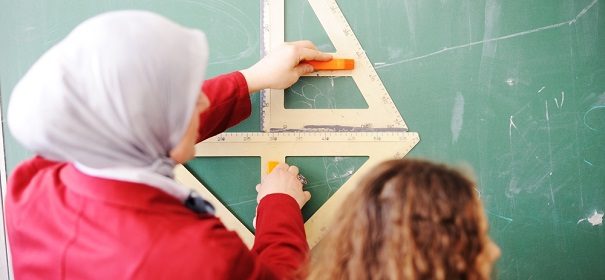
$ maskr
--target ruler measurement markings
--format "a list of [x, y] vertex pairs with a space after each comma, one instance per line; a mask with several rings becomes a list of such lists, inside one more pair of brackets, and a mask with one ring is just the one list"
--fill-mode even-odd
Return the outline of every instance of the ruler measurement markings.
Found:
[[[332, 110], [310, 109], [284, 109], [284, 90], [268, 89], [261, 90], [260, 102], [261, 126], [262, 132], [232, 132], [220, 134], [206, 140], [196, 146], [196, 156], [214, 156], [221, 157], [244, 156], [261, 156], [261, 173], [266, 172], [266, 163], [270, 160], [284, 160], [288, 156], [368, 156], [368, 160], [327, 200], [305, 224], [308, 240], [311, 247], [317, 244], [325, 234], [333, 216], [354, 186], [365, 173], [384, 159], [404, 157], [418, 142], [420, 137], [414, 132], [408, 132], [402, 117], [368, 57], [335, 0], [308, 0], [337, 51], [336, 55], [356, 57], [356, 69], [352, 71], [319, 71], [309, 76], [351, 76], [369, 105], [369, 109], [344, 109]], [[284, 42], [284, 0], [261, 0], [261, 56], [267, 55], [275, 46]], [[236, 221], [240, 226], [238, 231], [244, 231], [248, 245], [253, 237], [242, 224]], [[315, 127], [316, 131], [295, 131], [308, 126]], [[393, 129], [402, 128], [406, 131], [379, 131], [384, 128]], [[337, 131], [347, 127], [361, 129], [353, 131]], [[291, 130], [286, 132], [271, 132], [272, 129]], [[314, 114], [309, 110], [313, 110], [320, 113]], [[312, 123], [306, 125], [301, 120]]]
[[374, 142], [378, 141], [385, 142], [399, 142], [407, 139], [411, 137], [417, 137], [417, 133], [411, 132], [290, 132], [286, 133], [272, 132], [267, 133], [261, 132], [256, 133], [254, 132], [243, 133], [239, 132], [223, 133], [210, 138], [203, 142], [227, 142], [231, 143], [244, 142], [264, 142], [268, 141], [275, 142], [358, 142]]

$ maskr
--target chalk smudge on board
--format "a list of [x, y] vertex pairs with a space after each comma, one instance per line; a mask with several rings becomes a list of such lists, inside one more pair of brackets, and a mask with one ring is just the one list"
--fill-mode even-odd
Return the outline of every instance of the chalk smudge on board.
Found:
[[505, 191], [505, 193], [506, 197], [511, 198], [513, 198], [521, 192], [522, 190], [518, 183], [518, 179], [514, 177], [509, 181], [509, 185]]
[[223, 27], [231, 30], [229, 33], [236, 34], [241, 38], [245, 38], [246, 42], [240, 45], [247, 47], [237, 53], [219, 54], [217, 58], [212, 58], [208, 61], [208, 65], [214, 65], [228, 63], [236, 61], [254, 55], [255, 51], [255, 47], [258, 43], [257, 39], [253, 36], [254, 32], [252, 21], [248, 13], [243, 10], [236, 5], [221, 1], [219, 7], [212, 4], [202, 1], [182, 0], [181, 2], [190, 4], [194, 6], [200, 6], [228, 20], [224, 22], [230, 22], [234, 24], [234, 26], [228, 25]]
[[354, 174], [357, 168], [349, 161], [343, 157], [335, 157], [331, 158], [324, 158], [323, 162], [325, 173], [325, 181], [330, 195], [334, 193], [341, 186]]
[[598, 212], [595, 210], [591, 215], [585, 218], [578, 220], [577, 224], [579, 224], [581, 222], [585, 221], [589, 222], [592, 226], [595, 226], [602, 225], [603, 221], [604, 213], [600, 212]]
[[452, 139], [452, 143], [457, 142], [463, 125], [464, 105], [464, 98], [460, 92], [457, 92], [455, 97], [453, 109], [452, 114], [451, 125]]
[[508, 78], [506, 81], [506, 82], [509, 86], [513, 86], [516, 85], [517, 81], [516, 80], [512, 78]]

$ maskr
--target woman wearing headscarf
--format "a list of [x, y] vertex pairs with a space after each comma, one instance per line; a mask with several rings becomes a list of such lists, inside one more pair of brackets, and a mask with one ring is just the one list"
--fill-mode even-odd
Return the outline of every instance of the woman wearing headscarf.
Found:
[[203, 83], [208, 54], [205, 36], [200, 31], [186, 28], [156, 14], [140, 11], [120, 11], [99, 15], [80, 24], [63, 40], [44, 54], [32, 67], [13, 90], [8, 111], [9, 127], [15, 138], [36, 155], [21, 163], [9, 178], [6, 202], [7, 225], [15, 279], [281, 279], [291, 277], [305, 259], [308, 251], [300, 208], [310, 197], [297, 179], [298, 168], [284, 164], [278, 166], [258, 186], [257, 230], [254, 246], [250, 251], [233, 231], [228, 231], [214, 214], [212, 206], [188, 188], [173, 180], [173, 167], [194, 157], [194, 143], [222, 132], [250, 115], [250, 93], [266, 87], [283, 88], [291, 85], [303, 74], [312, 71], [312, 66], [298, 63], [305, 59], [327, 60], [329, 56], [316, 50], [310, 42], [297, 42], [283, 47], [250, 68], [214, 78]]

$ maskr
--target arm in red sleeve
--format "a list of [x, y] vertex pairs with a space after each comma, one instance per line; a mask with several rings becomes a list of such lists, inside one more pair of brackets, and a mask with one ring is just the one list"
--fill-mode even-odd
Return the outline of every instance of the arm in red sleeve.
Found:
[[198, 142], [225, 131], [228, 128], [237, 124], [248, 117], [251, 112], [251, 105], [247, 82], [242, 74], [238, 71], [218, 76], [204, 82], [202, 89], [210, 101], [210, 107], [200, 114], [200, 122]]
[[255, 240], [252, 251], [258, 255], [258, 259], [283, 278], [291, 278], [300, 268], [306, 260], [309, 250], [304, 229], [302, 214], [298, 204], [293, 198], [285, 194], [271, 194], [264, 197], [259, 204], [257, 215]]
[[[256, 237], [252, 252], [248, 249], [235, 232], [227, 230], [217, 217], [203, 217], [187, 226], [176, 223], [173, 227], [162, 226], [166, 233], [154, 246], [146, 259], [148, 270], [141, 271], [158, 278], [183, 279], [261, 279], [276, 280], [291, 279], [299, 277], [298, 271], [305, 263], [309, 249], [306, 240], [301, 212], [296, 201], [286, 194], [271, 194], [264, 197], [259, 204], [258, 208]], [[170, 219], [171, 223], [177, 219]]]

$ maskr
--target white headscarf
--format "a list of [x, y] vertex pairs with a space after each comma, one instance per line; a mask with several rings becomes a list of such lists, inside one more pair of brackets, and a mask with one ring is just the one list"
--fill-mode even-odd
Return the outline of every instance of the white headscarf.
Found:
[[92, 18], [80, 24], [67, 37], [44, 54], [31, 68], [16, 86], [12, 94], [8, 110], [8, 121], [12, 134], [27, 148], [39, 155], [52, 160], [73, 162], [80, 171], [92, 176], [142, 183], [158, 188], [184, 201], [190, 194], [190, 190], [173, 180], [174, 161], [169, 158], [169, 152], [182, 138], [191, 119], [204, 77], [208, 54], [206, 39], [202, 32], [181, 26], [159, 15], [142, 11], [119, 11], [106, 13]]

